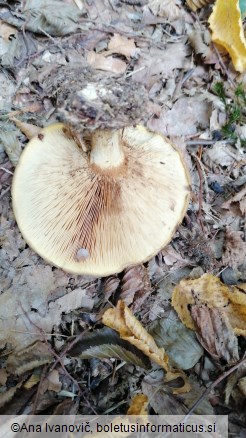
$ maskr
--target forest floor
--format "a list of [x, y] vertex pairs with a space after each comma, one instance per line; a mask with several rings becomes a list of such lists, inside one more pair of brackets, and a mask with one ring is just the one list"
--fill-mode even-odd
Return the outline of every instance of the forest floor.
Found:
[[[239, 363], [245, 357], [246, 341], [246, 165], [245, 142], [246, 136], [245, 95], [246, 75], [235, 72], [229, 55], [212, 44], [208, 21], [212, 5], [192, 13], [184, 1], [136, 0], [39, 0], [0, 2], [0, 52], [1, 60], [0, 83], [0, 290], [0, 412], [7, 414], [33, 413], [78, 414], [126, 414], [135, 394], [146, 394], [149, 413], [160, 414], [225, 414], [229, 416], [230, 437], [246, 437], [246, 362]], [[92, 127], [104, 126], [120, 127], [140, 121], [150, 129], [171, 138], [183, 156], [192, 178], [192, 194], [187, 214], [168, 246], [146, 264], [126, 269], [122, 273], [105, 278], [71, 275], [49, 265], [27, 246], [17, 226], [11, 205], [11, 185], [14, 168], [28, 140], [13, 119], [26, 123], [27, 130], [34, 125], [43, 127], [59, 120], [70, 121], [74, 92], [87, 88], [88, 82], [94, 88], [119, 86], [135, 99], [133, 109], [120, 102], [86, 101], [71, 122], [75, 125], [82, 121]], [[165, 369], [143, 357], [143, 351], [134, 357], [123, 349], [120, 338], [115, 338], [112, 330], [103, 324], [102, 316], [107, 309], [114, 308], [119, 300], [123, 301], [145, 330], [152, 334], [158, 347], [166, 349], [171, 366], [182, 371], [179, 378], [169, 383], [165, 382]], [[187, 290], [191, 284], [217, 299], [197, 298], [185, 306], [193, 325], [193, 331], [173, 298], [173, 290], [183, 279], [180, 289]], [[110, 344], [115, 344], [116, 358], [110, 355]], [[232, 310], [233, 292], [239, 300]], [[227, 310], [221, 295], [229, 297]], [[223, 375], [235, 365], [235, 371]], [[200, 402], [192, 408], [203, 393]]]

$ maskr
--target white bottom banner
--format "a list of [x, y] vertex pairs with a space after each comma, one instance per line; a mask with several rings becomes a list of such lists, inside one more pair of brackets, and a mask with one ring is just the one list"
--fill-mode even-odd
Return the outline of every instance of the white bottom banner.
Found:
[[105, 416], [76, 416], [70, 415], [59, 416], [29, 415], [13, 416], [7, 415], [5, 416], [0, 416], [0, 438], [28, 438], [39, 437], [52, 438], [56, 437], [63, 438], [80, 438], [84, 437], [101, 438], [124, 438], [128, 437], [149, 438], [187, 438], [191, 437], [202, 438], [228, 438], [228, 416], [196, 416], [192, 415], [188, 417], [178, 416], [115, 416], [111, 415]]

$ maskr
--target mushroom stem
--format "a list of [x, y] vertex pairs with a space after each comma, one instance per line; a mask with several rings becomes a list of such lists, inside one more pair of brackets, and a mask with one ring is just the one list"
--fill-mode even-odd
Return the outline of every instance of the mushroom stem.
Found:
[[122, 147], [121, 140], [121, 136], [122, 132], [118, 130], [113, 131], [105, 129], [107, 130], [98, 130], [92, 135], [91, 144], [92, 147], [90, 155], [90, 164], [99, 171], [101, 170], [104, 173], [109, 173], [122, 167], [125, 161], [125, 155]]

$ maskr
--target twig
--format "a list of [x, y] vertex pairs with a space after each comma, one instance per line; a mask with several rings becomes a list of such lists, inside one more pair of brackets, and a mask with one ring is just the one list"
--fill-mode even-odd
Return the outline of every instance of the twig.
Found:
[[10, 186], [8, 187], [1, 193], [0, 198], [1, 200], [5, 195], [10, 189]]
[[[246, 363], [246, 357], [244, 357], [244, 358], [231, 368], [227, 371], [225, 372], [211, 384], [210, 384], [196, 402], [194, 403], [185, 416], [181, 421], [185, 423], [188, 419], [189, 417], [199, 405], [206, 396], [223, 380], [242, 365]], [[163, 437], [164, 438], [168, 438], [171, 434], [171, 432], [167, 432]]]
[[13, 175], [13, 172], [12, 172], [4, 167], [0, 167], [0, 169], [11, 175]]
[[45, 333], [45, 332], [32, 321], [27, 313], [24, 309], [21, 302], [19, 302], [19, 304], [23, 312], [26, 316], [28, 320], [42, 335], [43, 339], [52, 355], [54, 356], [56, 360], [55, 361], [51, 366], [47, 375], [45, 377], [44, 375], [44, 380], [47, 379], [48, 375], [51, 373], [58, 363], [60, 364], [64, 372], [70, 380], [74, 383], [75, 387], [77, 387], [78, 391], [78, 395], [84, 399], [87, 404], [87, 406], [91, 408], [95, 415], [97, 415], [97, 413], [93, 406], [88, 402], [86, 398], [81, 391], [79, 383], [75, 380], [67, 370], [64, 365], [62, 361], [63, 356], [84, 336], [85, 332], [82, 333], [73, 340], [63, 351], [60, 356], [52, 349], [49, 343], [46, 338]]
[[[35, 324], [30, 318], [28, 314], [24, 309], [21, 302], [19, 302], [19, 304], [23, 312], [28, 320], [30, 324], [37, 328], [37, 329], [42, 335], [43, 339], [52, 355], [56, 358], [56, 360], [55, 364], [57, 364], [59, 362], [62, 368], [65, 373], [69, 378], [75, 385], [78, 389], [79, 393], [80, 396], [82, 392], [78, 383], [70, 374], [65, 367], [62, 361], [62, 357], [59, 357], [59, 356], [51, 347], [46, 338], [45, 334], [42, 329]], [[55, 368], [52, 366], [49, 371], [49, 373]]]
[[198, 406], [201, 402], [216, 386], [233, 372], [238, 369], [241, 365], [246, 364], [246, 357], [244, 357], [244, 358], [231, 368], [225, 372], [220, 376], [211, 384], [208, 387], [195, 403], [193, 405], [189, 410], [184, 419], [185, 422], [192, 413]]
[[[194, 146], [201, 145], [206, 146], [213, 145], [219, 141], [217, 140], [210, 140], [202, 139], [199, 139], [195, 140], [188, 140], [185, 142], [187, 146]], [[220, 141], [226, 144], [230, 144], [235, 142], [235, 140], [231, 139], [225, 139]]]
[[35, 415], [37, 407], [39, 397], [41, 390], [42, 385], [44, 381], [47, 377], [46, 375], [47, 369], [47, 365], [45, 365], [42, 371], [41, 377], [39, 383], [35, 396], [31, 414], [34, 415]]
[[55, 46], [56, 45], [60, 50], [62, 54], [63, 53], [65, 52], [63, 48], [59, 43], [60, 42], [56, 42], [54, 38], [48, 33], [43, 29], [40, 27], [38, 27], [38, 30], [51, 40]]
[[213, 48], [218, 58], [219, 62], [219, 63], [223, 69], [226, 74], [229, 81], [235, 88], [236, 86], [236, 85], [227, 68], [217, 48], [215, 44], [212, 43]]
[[198, 217], [203, 233], [205, 231], [203, 222], [202, 217], [202, 212], [203, 202], [202, 198], [203, 184], [202, 167], [201, 169], [200, 161], [196, 155], [194, 154], [191, 155], [195, 158], [197, 165], [197, 169], [199, 177], [199, 182], [200, 180], [199, 187], [199, 195], [198, 202], [199, 204]]

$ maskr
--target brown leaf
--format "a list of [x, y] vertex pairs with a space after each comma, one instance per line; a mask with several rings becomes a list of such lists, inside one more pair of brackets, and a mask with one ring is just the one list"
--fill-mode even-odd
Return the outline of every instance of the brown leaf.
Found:
[[123, 301], [118, 301], [116, 309], [107, 309], [103, 316], [102, 322], [106, 325], [119, 332], [121, 338], [129, 342], [140, 350], [145, 354], [152, 360], [158, 364], [162, 367], [167, 371], [168, 369], [168, 357], [165, 352], [163, 348], [158, 348], [152, 336], [146, 331], [138, 320], [134, 317], [129, 309], [125, 305]]
[[244, 377], [240, 379], [238, 383], [238, 386], [240, 390], [243, 394], [245, 397], [246, 399], [246, 377]]
[[128, 268], [124, 271], [124, 275], [122, 281], [120, 297], [124, 302], [128, 306], [133, 303], [132, 310], [134, 313], [142, 305], [145, 300], [150, 294], [152, 291], [147, 270], [147, 268], [142, 265], [137, 266]]
[[4, 386], [6, 384], [8, 375], [5, 369], [0, 369], [0, 386]]
[[19, 351], [9, 355], [7, 362], [6, 368], [9, 373], [20, 375], [28, 371], [38, 367], [45, 364], [50, 363], [53, 357], [48, 348], [48, 345], [42, 342], [38, 341], [32, 345], [27, 348], [20, 350]]
[[239, 360], [238, 347], [238, 341], [236, 336], [233, 332], [228, 317], [222, 309], [214, 308], [209, 308], [204, 305], [195, 305], [191, 307], [191, 314], [195, 322], [197, 327], [196, 331], [199, 337], [199, 340], [202, 345], [211, 355], [215, 360], [224, 359], [229, 364]]
[[178, 18], [180, 14], [180, 10], [177, 4], [176, 0], [149, 0], [148, 5], [148, 6], [154, 15], [156, 15], [167, 18], [168, 20], [172, 21]]
[[232, 287], [230, 288], [222, 283], [218, 278], [210, 274], [204, 274], [203, 276], [197, 279], [184, 279], [174, 289], [172, 297], [172, 304], [179, 316], [182, 322], [189, 328], [195, 330], [196, 328], [190, 310], [191, 306], [204, 304], [210, 308], [220, 309], [221, 312], [228, 316], [229, 321], [235, 334], [245, 336], [246, 334], [246, 284], [240, 284], [240, 287]]
[[246, 215], [246, 184], [239, 192], [227, 201], [222, 204], [222, 208], [230, 210], [229, 209], [231, 208], [231, 204], [234, 203], [239, 202], [240, 209], [242, 213]]
[[216, 0], [186, 0], [186, 3], [189, 8], [193, 11], [195, 12], [197, 10], [209, 4], [214, 2]]
[[133, 39], [126, 38], [125, 36], [117, 34], [114, 34], [110, 41], [108, 45], [108, 49], [107, 54], [111, 53], [115, 53], [123, 55], [128, 59], [136, 54], [137, 50]]
[[222, 257], [222, 261], [224, 265], [228, 265], [233, 268], [236, 268], [242, 264], [243, 264], [246, 258], [246, 243], [243, 239], [244, 233], [239, 231], [235, 231], [228, 227], [226, 229], [224, 248], [225, 246], [225, 251]]
[[115, 293], [119, 285], [120, 281], [116, 274], [113, 276], [108, 277], [104, 280], [103, 281], [103, 290], [106, 301], [107, 300]]
[[172, 388], [173, 395], [174, 394], [181, 394], [190, 392], [191, 388], [188, 377], [184, 372], [185, 371], [180, 370], [170, 369], [166, 374], [164, 380], [164, 382], [169, 382], [175, 380], [181, 377], [184, 383], [183, 386], [175, 388]]
[[9, 42], [10, 39], [8, 38], [12, 35], [15, 35], [17, 33], [17, 29], [14, 27], [1, 20], [0, 21], [0, 37], [3, 38], [4, 41]]
[[89, 65], [96, 69], [100, 70], [107, 71], [118, 74], [122, 74], [125, 73], [127, 66], [125, 62], [119, 59], [115, 58], [111, 56], [105, 57], [104, 55], [95, 53], [94, 51], [89, 51], [87, 57], [87, 61]]
[[43, 394], [48, 390], [49, 391], [59, 392], [61, 390], [62, 384], [59, 379], [59, 374], [57, 370], [52, 370], [43, 381], [40, 388], [40, 393]]
[[17, 385], [11, 388], [5, 392], [1, 394], [0, 395], [0, 408], [1, 408], [12, 400], [18, 388], [20, 388], [22, 386], [22, 382], [19, 382]]
[[147, 409], [148, 403], [148, 398], [146, 395], [142, 394], [138, 394], [132, 399], [129, 409], [128, 407], [127, 415], [147, 415], [148, 413]]
[[19, 131], [7, 131], [1, 130], [0, 137], [0, 141], [2, 144], [4, 148], [7, 155], [8, 155], [9, 159], [14, 166], [16, 166], [19, 160], [22, 151], [21, 146], [21, 145], [17, 136], [18, 132]]
[[[25, 244], [20, 238], [18, 231], [17, 234], [13, 234], [12, 238], [7, 240], [2, 243], [2, 256], [4, 250], [7, 254], [3, 260], [7, 267], [9, 265], [8, 256], [9, 251], [11, 255], [11, 265], [16, 268], [13, 280], [11, 277], [11, 283], [6, 283], [3, 292], [0, 296], [0, 347], [8, 345], [8, 349], [15, 348], [25, 347], [32, 344], [38, 339], [49, 338], [51, 332], [54, 325], [59, 325], [61, 318], [61, 307], [58, 303], [55, 307], [53, 301], [48, 304], [54, 308], [48, 309], [47, 300], [58, 287], [65, 287], [68, 282], [68, 276], [61, 271], [57, 270], [52, 271], [50, 266], [37, 264], [37, 257], [29, 250], [24, 250]], [[24, 257], [24, 265], [28, 256], [28, 266], [23, 267], [20, 255], [13, 261], [14, 251], [18, 253], [18, 248], [22, 248]], [[11, 249], [7, 246], [11, 241]], [[16, 226], [13, 231], [17, 231]], [[36, 312], [32, 310], [37, 308]]]
[[[179, 42], [170, 44], [172, 43], [166, 45], [165, 50], [160, 51], [160, 50], [154, 47], [149, 48], [141, 50], [141, 55], [136, 63], [134, 70], [133, 81], [140, 82], [148, 86], [150, 84], [152, 85], [151, 81], [153, 76], [161, 74], [162, 78], [167, 78], [171, 76], [174, 69], [190, 68], [190, 62], [187, 57], [190, 51], [187, 45], [183, 42]], [[175, 56], [172, 55], [175, 53]]]

